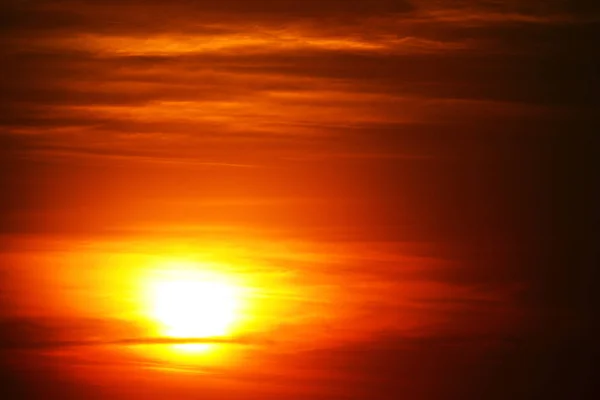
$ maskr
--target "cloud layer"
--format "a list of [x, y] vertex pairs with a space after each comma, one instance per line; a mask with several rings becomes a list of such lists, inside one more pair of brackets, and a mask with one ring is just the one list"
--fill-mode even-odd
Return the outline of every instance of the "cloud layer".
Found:
[[[128, 252], [148, 255], [175, 252], [166, 242], [187, 243], [188, 252], [215, 245], [254, 263], [242, 273], [266, 276], [268, 281], [299, 288], [297, 293], [265, 292], [265, 303], [293, 305], [282, 324], [259, 335], [290, 344], [300, 337], [303, 346], [274, 351], [268, 346], [247, 346], [267, 353], [273, 372], [290, 365], [283, 388], [255, 383], [279, 379], [261, 371], [230, 378], [261, 399], [289, 396], [291, 387], [297, 397], [330, 398], [350, 397], [435, 399], [464, 398], [528, 398], [550, 391], [539, 382], [563, 374], [573, 387], [585, 386], [573, 373], [545, 371], [543, 366], [587, 362], [567, 331], [582, 333], [590, 321], [590, 274], [594, 252], [584, 249], [594, 219], [586, 215], [595, 203], [589, 178], [597, 121], [600, 62], [595, 50], [600, 38], [598, 1], [277, 0], [166, 1], [10, 0], [0, 5], [0, 44], [3, 53], [0, 75], [0, 321], [0, 352], [29, 354], [20, 367], [0, 363], [0, 370], [25, 391], [31, 381], [44, 382], [62, 398], [63, 377], [54, 375], [71, 359], [46, 360], [47, 354], [80, 345], [93, 352], [98, 341], [84, 339], [93, 332], [107, 334], [101, 343], [115, 345], [172, 343], [170, 339], [156, 338], [100, 312], [45, 320], [28, 312], [51, 305], [46, 299], [86, 292], [83, 282], [103, 282], [106, 265]], [[134, 397], [130, 384], [112, 390], [110, 382], [121, 381], [115, 365], [104, 396]], [[87, 260], [67, 274], [57, 274], [63, 252]], [[214, 394], [204, 381], [164, 386], [188, 395], [198, 388]], [[539, 375], [530, 381], [521, 361], [527, 361]], [[64, 285], [60, 278], [79, 276], [75, 270], [89, 278]], [[511, 370], [508, 390], [495, 378]], [[23, 367], [40, 370], [32, 376], [18, 372]], [[335, 309], [339, 315], [332, 320], [319, 318]], [[306, 334], [315, 326], [321, 342]], [[302, 327], [306, 319], [320, 324]]]

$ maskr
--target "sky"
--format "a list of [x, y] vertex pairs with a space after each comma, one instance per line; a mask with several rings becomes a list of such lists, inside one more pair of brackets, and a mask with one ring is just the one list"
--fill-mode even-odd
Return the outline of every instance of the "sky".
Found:
[[[274, 0], [144, 0], [5, 0], [0, 7], [0, 356], [1, 398], [146, 399], [399, 399], [516, 399], [583, 398], [592, 391], [593, 289], [598, 217], [592, 172], [596, 146], [600, 61], [593, 45], [600, 40], [600, 6], [593, 0], [455, 0]], [[217, 355], [178, 355], [159, 350], [174, 340], [148, 329], [138, 295], [147, 280], [177, 264], [213, 271], [243, 283], [250, 294], [241, 329], [218, 346]]]

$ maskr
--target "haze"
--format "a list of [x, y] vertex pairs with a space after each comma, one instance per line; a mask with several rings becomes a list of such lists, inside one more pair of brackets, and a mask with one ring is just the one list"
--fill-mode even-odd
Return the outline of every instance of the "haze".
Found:
[[592, 286], [597, 255], [592, 244], [597, 199], [590, 176], [597, 142], [599, 9], [596, 1], [269, 0], [172, 1], [10, 0], [0, 6], [1, 83], [0, 102], [0, 395], [1, 399], [332, 399], [409, 400], [592, 398]]

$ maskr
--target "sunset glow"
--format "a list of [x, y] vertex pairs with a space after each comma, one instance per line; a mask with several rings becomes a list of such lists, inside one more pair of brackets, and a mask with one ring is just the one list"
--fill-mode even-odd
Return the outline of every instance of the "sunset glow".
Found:
[[0, 0], [0, 373], [0, 400], [168, 400], [406, 400], [600, 398], [584, 396], [586, 355], [593, 354], [584, 337], [592, 325], [591, 298], [597, 254], [586, 229], [597, 226], [594, 180], [583, 175], [595, 170], [599, 83], [600, 1], [584, 0], [166, 0]]

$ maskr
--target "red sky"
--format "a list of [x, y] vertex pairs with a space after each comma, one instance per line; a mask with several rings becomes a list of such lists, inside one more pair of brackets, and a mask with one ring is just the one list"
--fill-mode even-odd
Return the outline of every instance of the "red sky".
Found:
[[[0, 348], [0, 372], [18, 398], [132, 398], [232, 398], [396, 399], [541, 398], [567, 393], [567, 387], [586, 388], [585, 339], [590, 316], [591, 249], [591, 161], [598, 103], [598, 61], [593, 44], [600, 38], [598, 5], [594, 1], [270, 0], [173, 1], [11, 0], [0, 6], [0, 43], [2, 50], [0, 109]], [[147, 334], [135, 318], [132, 294], [141, 276], [160, 260], [182, 258], [214, 263], [251, 284], [259, 305], [249, 344], [234, 343], [229, 365], [185, 365], [125, 351], [119, 341], [150, 342], [164, 340]], [[103, 346], [79, 346], [100, 336]]]

